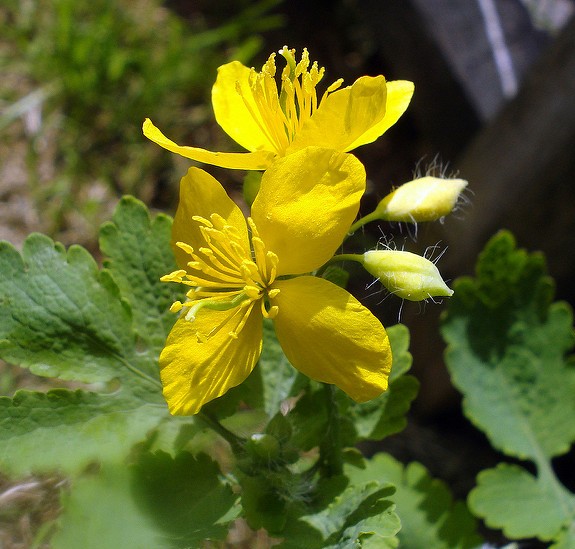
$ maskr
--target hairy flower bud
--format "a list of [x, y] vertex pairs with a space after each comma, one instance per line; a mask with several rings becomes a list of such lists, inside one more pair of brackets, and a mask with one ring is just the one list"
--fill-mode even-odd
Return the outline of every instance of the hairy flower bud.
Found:
[[435, 264], [422, 256], [406, 251], [380, 250], [373, 250], [364, 253], [362, 264], [369, 273], [378, 278], [383, 285], [392, 293], [402, 298], [414, 301], [418, 301], [437, 296], [450, 296], [454, 293], [444, 282]]
[[461, 192], [467, 186], [467, 181], [460, 179], [448, 179], [426, 176], [403, 184], [388, 195], [379, 203], [376, 209], [377, 218], [392, 221], [417, 222], [434, 221], [449, 214], [453, 209]]

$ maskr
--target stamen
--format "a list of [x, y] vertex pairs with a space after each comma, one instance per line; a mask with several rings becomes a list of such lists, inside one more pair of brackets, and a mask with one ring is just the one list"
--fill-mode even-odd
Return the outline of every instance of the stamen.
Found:
[[[194, 300], [195, 300], [207, 297], [230, 297], [234, 296], [238, 294], [238, 289], [227, 291], [208, 291], [201, 289], [196, 288], [187, 293], [192, 294], [187, 296]], [[184, 306], [186, 305], [184, 302]]]
[[181, 269], [166, 275], [163, 275], [160, 279], [160, 281], [165, 282], [182, 282], [182, 278], [188, 273], [185, 270]]
[[253, 308], [255, 302], [251, 301], [247, 309], [242, 318], [236, 327], [233, 331], [228, 334], [235, 339], [236, 339], [243, 328], [247, 322]]
[[229, 274], [237, 275], [238, 273], [237, 266], [231, 267], [223, 264], [215, 254], [213, 249], [209, 248], [200, 248], [200, 252], [204, 255], [213, 263], [214, 267], [220, 270]]
[[176, 245], [178, 247], [190, 255], [194, 253], [194, 248], [189, 245], [183, 242], [177, 242]]
[[198, 267], [193, 267], [195, 268], [203, 273], [203, 274], [211, 276], [220, 281], [227, 282], [233, 285], [241, 283], [242, 279], [238, 272], [231, 275], [216, 269], [210, 265], [204, 260], [200, 257], [194, 254], [194, 258], [198, 262]]
[[243, 290], [243, 293], [248, 297], [253, 300], [257, 300], [261, 297], [262, 293], [261, 287], [256, 286], [252, 286], [246, 285]]
[[245, 283], [243, 281], [239, 281], [233, 284], [228, 282], [222, 282], [206, 279], [196, 275], [188, 274], [188, 280], [182, 280], [181, 283], [186, 285], [195, 286], [200, 286], [212, 289], [219, 288], [225, 289], [227, 291], [233, 288], [241, 289]]
[[263, 241], [258, 237], [252, 237], [252, 244], [254, 252], [256, 264], [263, 279], [267, 279], [266, 257], [265, 250], [265, 245]]
[[[192, 287], [186, 294], [188, 301], [175, 301], [169, 310], [176, 313], [185, 309], [184, 318], [192, 323], [202, 309], [230, 312], [220, 316], [221, 321], [208, 332], [196, 332], [197, 342], [206, 342], [225, 326], [235, 322], [237, 327], [226, 334], [231, 338], [236, 338], [247, 322], [250, 314], [257, 300], [265, 318], [274, 318], [278, 313], [278, 307], [266, 305], [265, 293], [277, 276], [278, 256], [272, 252], [266, 250], [265, 243], [260, 237], [254, 221], [248, 217], [247, 222], [251, 236], [251, 247], [242, 231], [229, 224], [225, 218], [218, 214], [211, 214], [209, 220], [200, 216], [193, 216], [194, 220], [199, 223], [199, 232], [205, 243], [193, 242], [198, 245], [194, 247], [180, 241], [176, 245], [192, 258], [187, 264], [188, 270], [180, 269], [162, 277], [163, 281], [177, 282]], [[278, 288], [269, 290], [267, 298], [272, 299], [279, 294]]]
[[[236, 88], [242, 99], [246, 108], [259, 128], [273, 146], [277, 154], [282, 155], [303, 125], [314, 113], [318, 105], [316, 86], [322, 80], [325, 70], [315, 62], [310, 65], [309, 52], [304, 48], [300, 61], [296, 63], [295, 56], [295, 49], [289, 49], [285, 45], [279, 52], [285, 59], [286, 65], [282, 71], [279, 87], [275, 79], [276, 71], [275, 54], [271, 54], [259, 73], [252, 69], [248, 81], [251, 92], [251, 102], [244, 94], [238, 82]], [[328, 88], [332, 92], [341, 85], [341, 79]]]
[[[206, 336], [206, 340], [212, 337], [220, 331], [227, 323], [235, 318], [242, 310], [244, 308], [253, 302], [247, 300], [237, 306], [231, 316], [224, 318], [216, 327], [212, 328]], [[237, 334], [237, 326], [235, 331]]]
[[277, 274], [277, 266], [279, 262], [278, 256], [272, 251], [268, 251], [266, 254], [267, 263], [269, 267], [269, 273], [268, 284], [272, 284], [276, 278]]
[[270, 319], [274, 319], [277, 315], [279, 312], [279, 307], [277, 306], [273, 306], [267, 311], [267, 315], [268, 316], [264, 315], [265, 318]]
[[262, 301], [261, 299], [260, 304], [261, 310], [263, 317], [267, 319], [272, 319], [276, 317], [279, 311], [279, 307], [277, 306], [273, 306], [268, 310], [266, 309], [266, 305], [263, 299]]
[[[260, 100], [258, 101], [260, 91], [258, 87], [258, 83], [255, 77], [250, 84], [252, 96], [256, 103], [257, 112], [253, 109], [251, 105], [244, 96], [239, 83], [235, 86], [242, 99], [247, 110], [262, 132], [266, 137], [276, 148], [276, 152], [279, 154], [281, 150], [281, 147], [278, 143], [277, 136], [275, 136], [269, 131], [274, 129], [269, 126], [270, 117], [265, 115], [265, 107]], [[255, 70], [253, 75], [256, 75]]]
[[196, 216], [192, 216], [192, 219], [208, 227], [213, 227], [211, 221], [201, 216], [200, 216], [194, 215]]

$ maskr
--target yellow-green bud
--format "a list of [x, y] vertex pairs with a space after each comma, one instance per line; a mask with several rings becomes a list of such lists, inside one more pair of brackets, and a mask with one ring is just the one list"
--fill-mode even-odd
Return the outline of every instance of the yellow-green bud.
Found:
[[392, 293], [402, 298], [413, 301], [419, 301], [438, 296], [450, 296], [454, 293], [444, 282], [435, 264], [422, 256], [406, 251], [380, 250], [373, 250], [364, 253], [362, 262], [365, 269], [374, 276]]
[[449, 214], [453, 209], [461, 192], [467, 186], [467, 181], [460, 179], [443, 179], [435, 177], [427, 176], [403, 184], [388, 195], [379, 203], [375, 211], [378, 218], [390, 221], [420, 222], [437, 220]]

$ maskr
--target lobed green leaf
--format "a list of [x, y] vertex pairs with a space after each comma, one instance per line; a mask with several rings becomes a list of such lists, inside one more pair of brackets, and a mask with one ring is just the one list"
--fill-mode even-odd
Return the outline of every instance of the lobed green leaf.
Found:
[[[311, 549], [341, 549], [349, 547], [397, 547], [395, 536], [400, 528], [400, 521], [389, 498], [393, 491], [393, 487], [387, 484], [371, 481], [348, 486], [342, 492], [340, 483], [346, 479], [342, 477], [329, 480], [333, 487], [323, 486], [324, 504], [303, 512], [296, 517], [291, 516], [282, 535], [286, 540], [279, 546], [283, 549], [303, 547]], [[337, 492], [332, 494], [330, 488]]]
[[456, 281], [442, 331], [447, 342], [446, 361], [454, 384], [464, 395], [463, 407], [466, 414], [489, 438], [493, 446], [512, 456], [536, 461], [565, 453], [575, 439], [575, 367], [565, 360], [565, 354], [574, 347], [573, 315], [565, 303], [551, 303], [552, 283], [546, 274], [543, 259], [537, 254], [527, 255], [525, 251], [516, 249], [512, 236], [504, 231], [493, 238], [479, 258], [476, 279], [464, 278]]
[[560, 485], [532, 475], [520, 466], [500, 463], [496, 468], [482, 471], [477, 477], [477, 485], [469, 494], [469, 505], [474, 513], [484, 518], [487, 525], [494, 528], [501, 528], [506, 536], [512, 539], [531, 537], [537, 537], [542, 540], [550, 540], [556, 537], [563, 526], [575, 520], [575, 497]]
[[533, 461], [538, 473], [535, 477], [517, 465], [502, 465], [479, 473], [477, 486], [469, 496], [469, 507], [492, 527], [502, 528], [509, 537], [518, 538], [535, 536], [543, 540], [569, 539], [568, 529], [575, 523], [575, 497], [560, 484], [552, 469], [551, 458], [567, 451], [575, 439], [575, 372], [572, 359], [565, 358], [575, 343], [572, 312], [565, 303], [552, 303], [553, 283], [546, 273], [543, 257], [516, 249], [514, 238], [508, 232], [501, 232], [490, 240], [478, 261], [475, 279], [463, 278], [454, 284], [455, 293], [443, 322], [443, 334], [447, 342], [446, 361], [454, 383], [464, 395], [464, 412], [488, 437], [493, 445], [508, 455]]
[[387, 454], [378, 454], [362, 463], [363, 468], [347, 465], [345, 470], [352, 483], [360, 483], [373, 478], [380, 483], [391, 483], [397, 489], [391, 499], [396, 503], [396, 511], [401, 520], [401, 529], [397, 535], [401, 547], [407, 549], [469, 549], [477, 547], [481, 541], [476, 532], [476, 523], [463, 502], [454, 502], [448, 488], [440, 481], [431, 477], [426, 469], [420, 464], [415, 462], [405, 466]]
[[229, 522], [237, 517], [236, 497], [228, 486], [219, 479], [219, 467], [203, 454], [194, 457], [187, 453], [182, 453], [173, 458], [159, 452], [144, 455], [137, 465], [130, 468], [123, 466], [106, 466], [95, 476], [86, 476], [75, 481], [72, 492], [63, 497], [63, 512], [59, 522], [59, 529], [52, 541], [53, 549], [100, 549], [104, 547], [128, 549], [183, 549], [199, 546], [204, 539], [216, 540], [226, 538]]
[[153, 402], [153, 395], [146, 401], [121, 392], [114, 394], [101, 394], [92, 392], [55, 389], [46, 393], [18, 391], [12, 399], [5, 397], [0, 398], [0, 467], [5, 474], [24, 475], [37, 471], [48, 471], [56, 469], [68, 473], [77, 473], [92, 461], [118, 462], [124, 459], [132, 446], [145, 438], [148, 432], [168, 415], [161, 402]]
[[122, 296], [130, 305], [134, 319], [135, 330], [158, 356], [165, 342], [165, 335], [171, 328], [176, 318], [174, 314], [166, 314], [173, 302], [180, 297], [181, 291], [175, 284], [159, 283], [160, 277], [177, 269], [172, 250], [169, 244], [171, 236], [171, 220], [168, 216], [159, 214], [152, 220], [144, 204], [130, 196], [122, 198], [114, 214], [112, 221], [104, 224], [100, 230], [100, 248], [106, 258], [104, 264], [118, 286]]
[[127, 455], [134, 443], [144, 439], [147, 432], [169, 415], [162, 396], [157, 360], [161, 344], [173, 321], [168, 310], [171, 290], [159, 280], [160, 275], [173, 269], [174, 260], [169, 247], [169, 219], [162, 215], [152, 221], [144, 205], [132, 198], [124, 198], [117, 207], [113, 224], [106, 224], [102, 231], [102, 248], [112, 256], [106, 262], [110, 270], [100, 270], [88, 252], [79, 246], [72, 246], [68, 251], [45, 236], [34, 233], [25, 241], [21, 255], [7, 242], [0, 243], [0, 358], [29, 369], [34, 374], [87, 384], [86, 390], [70, 391], [61, 389], [42, 393], [18, 392], [13, 399], [2, 397], [0, 403], [0, 466], [7, 473], [18, 474], [56, 469], [72, 473], [80, 470], [91, 461], [115, 461]]
[[79, 246], [73, 246], [66, 252], [60, 244], [54, 244], [47, 236], [33, 234], [26, 239], [21, 256], [9, 243], [0, 242], [0, 357], [8, 362], [28, 368], [37, 375], [84, 382], [108, 381], [116, 377], [122, 377], [126, 370], [117, 364], [127, 353], [134, 352], [135, 344], [130, 308], [120, 297], [118, 288], [107, 274], [99, 271], [95, 262], [88, 252]]

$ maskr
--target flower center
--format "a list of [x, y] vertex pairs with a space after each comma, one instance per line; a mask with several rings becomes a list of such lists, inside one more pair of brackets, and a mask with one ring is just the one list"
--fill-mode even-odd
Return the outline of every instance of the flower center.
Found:
[[182, 241], [175, 244], [191, 257], [186, 270], [180, 269], [162, 277], [161, 280], [167, 282], [178, 282], [192, 287], [186, 294], [187, 302], [176, 301], [170, 309], [174, 313], [186, 308], [185, 320], [194, 321], [198, 312], [203, 308], [231, 312], [220, 325], [213, 327], [208, 334], [197, 333], [198, 339], [203, 342], [216, 333], [233, 318], [237, 321], [233, 330], [228, 334], [232, 337], [236, 337], [244, 326], [253, 307], [259, 302], [264, 318], [274, 318], [278, 311], [277, 305], [267, 309], [265, 297], [274, 298], [280, 290], [270, 288], [276, 277], [278, 258], [273, 252], [267, 251], [252, 219], [248, 218], [248, 224], [251, 230], [251, 249], [247, 247], [244, 239], [234, 227], [227, 224], [225, 219], [217, 214], [212, 214], [209, 220], [198, 215], [192, 218], [198, 225], [205, 245], [195, 249]]
[[[297, 64], [295, 60], [295, 49], [289, 49], [285, 46], [279, 52], [285, 59], [287, 63], [281, 74], [281, 81], [279, 94], [275, 78], [276, 72], [275, 53], [272, 53], [260, 72], [251, 69], [249, 83], [257, 111], [255, 111], [244, 96], [238, 82], [237, 88], [253, 118], [267, 138], [274, 146], [277, 154], [283, 155], [305, 122], [311, 117], [318, 106], [316, 86], [324, 74], [324, 69], [314, 61], [309, 71], [310, 61], [308, 51], [304, 48], [301, 59]], [[339, 79], [328, 88], [322, 98], [322, 103], [328, 94], [339, 88], [344, 80]]]

